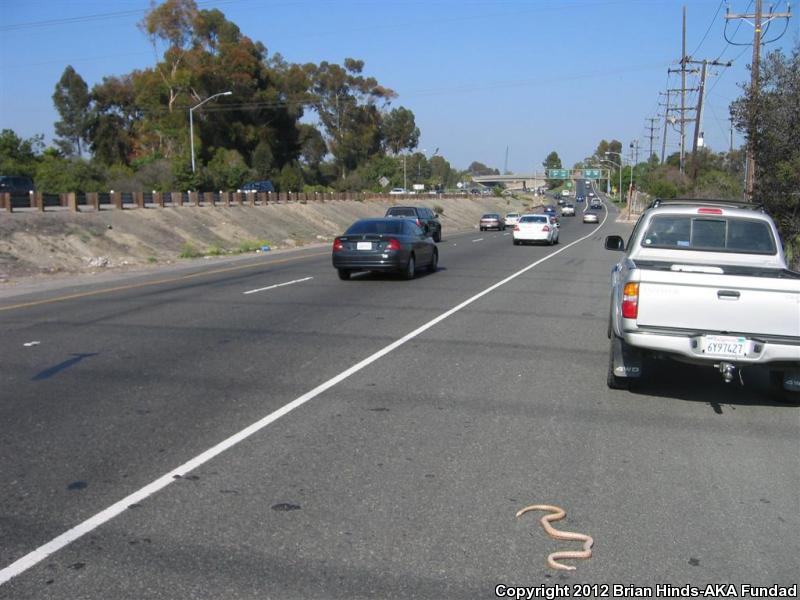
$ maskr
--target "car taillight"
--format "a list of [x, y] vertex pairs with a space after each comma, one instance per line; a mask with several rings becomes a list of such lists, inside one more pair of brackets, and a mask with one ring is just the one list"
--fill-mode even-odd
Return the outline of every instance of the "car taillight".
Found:
[[418, 217], [416, 220], [416, 225], [421, 228], [422, 226], [421, 222]]
[[516, 226], [515, 224], [513, 231], [520, 231], [520, 228], [518, 224]]
[[386, 250], [397, 251], [401, 250], [401, 246], [398, 240], [392, 238], [387, 241]]
[[623, 293], [622, 310], [622, 314], [623, 318], [637, 319], [638, 313], [638, 305], [639, 283], [627, 283], [624, 287]]
[[548, 225], [544, 225], [542, 229], [543, 232], [548, 232], [550, 231], [550, 227]]
[[333, 252], [336, 252], [344, 250], [343, 242], [339, 239], [335, 239], [333, 245]]

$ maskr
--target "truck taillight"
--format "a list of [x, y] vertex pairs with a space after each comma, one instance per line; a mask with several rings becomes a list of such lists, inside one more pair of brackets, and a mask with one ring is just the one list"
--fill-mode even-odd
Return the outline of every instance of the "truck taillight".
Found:
[[333, 247], [331, 251], [336, 252], [344, 250], [343, 242], [339, 239], [335, 239], [333, 243]]
[[638, 315], [638, 305], [639, 283], [627, 283], [624, 287], [622, 305], [622, 314], [623, 318], [636, 319]]

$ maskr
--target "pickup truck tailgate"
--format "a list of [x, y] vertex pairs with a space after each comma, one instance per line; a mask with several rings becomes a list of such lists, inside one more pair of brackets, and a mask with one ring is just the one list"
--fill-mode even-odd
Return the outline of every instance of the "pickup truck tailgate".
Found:
[[800, 279], [757, 276], [725, 275], [702, 273], [693, 273], [642, 269], [640, 279], [637, 326], [667, 327], [671, 329], [687, 329], [704, 331], [800, 337]]

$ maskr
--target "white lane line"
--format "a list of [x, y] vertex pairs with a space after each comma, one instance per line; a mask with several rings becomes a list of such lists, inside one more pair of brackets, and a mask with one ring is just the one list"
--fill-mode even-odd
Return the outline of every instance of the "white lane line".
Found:
[[312, 277], [307, 277], [300, 279], [294, 280], [287, 282], [256, 289], [243, 292], [245, 295], [273, 289], [298, 283], [306, 281], [314, 278]]
[[476, 239], [474, 239], [472, 240], [473, 244], [475, 242], [479, 242], [484, 240], [484, 238], [480, 238]]
[[509, 233], [503, 233], [504, 236], [508, 236], [512, 234]]
[[380, 359], [486, 295], [573, 246], [595, 235], [607, 220], [607, 214], [599, 226], [586, 235], [534, 262], [464, 301], [311, 390], [167, 473], [22, 557], [0, 571], [0, 585], [23, 573], [56, 552], [124, 512], [132, 505], [139, 503], [242, 441], [356, 373]]

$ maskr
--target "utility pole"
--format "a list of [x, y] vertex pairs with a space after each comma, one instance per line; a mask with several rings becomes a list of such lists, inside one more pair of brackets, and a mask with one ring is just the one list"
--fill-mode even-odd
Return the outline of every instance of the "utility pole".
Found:
[[666, 96], [666, 101], [663, 105], [659, 104], [665, 107], [664, 114], [664, 131], [662, 139], [661, 159], [659, 163], [664, 164], [665, 160], [665, 154], [666, 148], [669, 117], [670, 103], [670, 91], [668, 88], [666, 92], [660, 92], [660, 94]]
[[503, 173], [504, 175], [508, 173], [508, 161], [509, 147], [508, 145], [506, 146], [505, 157]]
[[733, 150], [733, 143], [734, 139], [733, 132], [733, 117], [729, 117], [730, 127], [730, 135], [729, 150], [729, 154], [732, 154]]
[[658, 137], [653, 133], [656, 128], [655, 124], [658, 120], [658, 117], [650, 117], [645, 119], [651, 124], [647, 128], [649, 131], [649, 135], [645, 136], [649, 139], [649, 147], [648, 162], [653, 154], [653, 141]]
[[686, 7], [684, 4], [682, 12], [682, 45], [680, 65], [681, 65], [681, 96], [680, 107], [681, 111], [680, 130], [680, 160], [679, 165], [680, 173], [684, 173], [685, 136], [685, 117], [686, 73]]
[[[762, 42], [764, 21], [762, 12], [763, 8], [763, 0], [755, 0], [755, 14], [725, 14], [726, 21], [733, 19], [750, 22], [751, 18], [754, 28], [753, 49], [751, 67], [751, 94], [755, 100], [759, 92], [760, 58], [760, 51]], [[748, 132], [746, 167], [745, 195], [748, 200], [752, 200], [753, 190], [756, 171], [755, 157], [751, 133]], [[787, 2], [787, 12], [782, 13], [768, 12], [766, 23], [778, 18], [788, 19], [792, 16]], [[751, 116], [750, 121], [754, 121]]]

